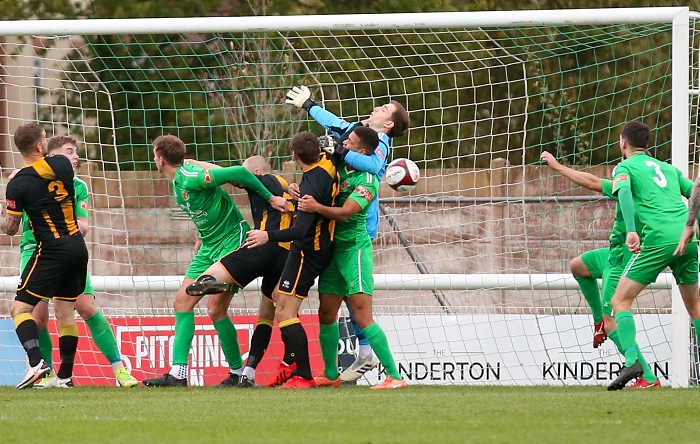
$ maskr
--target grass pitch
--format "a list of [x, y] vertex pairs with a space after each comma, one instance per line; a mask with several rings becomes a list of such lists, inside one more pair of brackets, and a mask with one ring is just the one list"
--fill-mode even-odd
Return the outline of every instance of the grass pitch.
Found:
[[288, 391], [263, 388], [247, 389], [201, 387], [160, 389], [142, 387], [131, 389], [96, 387], [44, 390], [34, 389], [21, 391], [0, 386], [0, 442], [5, 444], [39, 442], [64, 443], [229, 443], [490, 443], [494, 442], [521, 443], [596, 443], [610, 440], [616, 443], [700, 442], [700, 393], [697, 389], [675, 390], [667, 388], [610, 392], [601, 387], [415, 387], [383, 392], [371, 391], [366, 387]]

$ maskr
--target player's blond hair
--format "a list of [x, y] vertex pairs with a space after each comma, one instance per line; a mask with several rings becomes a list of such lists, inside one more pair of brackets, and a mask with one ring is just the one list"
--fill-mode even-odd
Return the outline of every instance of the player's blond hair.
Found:
[[58, 149], [67, 144], [73, 144], [77, 149], [78, 142], [76, 138], [72, 136], [55, 136], [48, 140], [47, 149], [47, 153], [50, 153], [55, 150]]

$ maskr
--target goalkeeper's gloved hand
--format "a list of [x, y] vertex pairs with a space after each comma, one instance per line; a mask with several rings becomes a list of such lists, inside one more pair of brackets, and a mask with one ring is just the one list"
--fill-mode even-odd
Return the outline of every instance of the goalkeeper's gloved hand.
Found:
[[329, 154], [333, 154], [335, 143], [336, 145], [336, 140], [330, 135], [323, 135], [318, 138], [319, 140], [319, 145], [321, 149], [329, 153]]
[[299, 108], [303, 108], [308, 112], [312, 107], [317, 105], [314, 101], [310, 99], [311, 93], [307, 86], [303, 85], [299, 87], [294, 87], [286, 94], [287, 98], [286, 103], [291, 104]]
[[[330, 155], [334, 156], [337, 160], [343, 160], [348, 150], [344, 146], [342, 141], [335, 142], [334, 141], [330, 144], [325, 143], [320, 144], [323, 151], [324, 151]], [[322, 138], [327, 138], [333, 140], [331, 136], [322, 136]]]

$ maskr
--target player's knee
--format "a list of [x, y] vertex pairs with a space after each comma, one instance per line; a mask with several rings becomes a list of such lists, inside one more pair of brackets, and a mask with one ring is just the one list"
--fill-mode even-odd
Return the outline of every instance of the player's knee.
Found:
[[47, 328], [49, 315], [48, 304], [41, 302], [36, 306], [32, 312], [32, 315], [37, 325], [38, 330], [43, 330]]
[[582, 260], [580, 255], [569, 263], [569, 267], [571, 272], [573, 276], [578, 277], [590, 277], [590, 272]]
[[227, 310], [227, 306], [222, 306], [218, 304], [210, 304], [207, 308], [207, 312], [210, 319], [213, 323], [215, 323], [223, 319], [228, 315]]
[[336, 321], [337, 317], [337, 311], [329, 310], [331, 309], [323, 308], [319, 307], [318, 315], [319, 317], [319, 322], [322, 324], [332, 324]]
[[190, 300], [185, 297], [179, 297], [179, 294], [177, 295], [173, 304], [175, 312], [181, 312], [192, 311], [197, 302], [202, 298], [188, 296]]
[[98, 311], [93, 295], [84, 295], [79, 298], [76, 302], [75, 308], [79, 315], [85, 320], [90, 319], [96, 315]]

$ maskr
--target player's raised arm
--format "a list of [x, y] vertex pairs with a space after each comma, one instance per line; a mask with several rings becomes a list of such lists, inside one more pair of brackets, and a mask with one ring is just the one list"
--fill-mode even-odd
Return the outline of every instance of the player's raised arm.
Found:
[[258, 179], [255, 175], [242, 166], [232, 166], [232, 167], [209, 169], [205, 171], [205, 182], [207, 181], [206, 174], [209, 174], [209, 180], [214, 186], [218, 186], [224, 183], [230, 183], [239, 187], [249, 189], [262, 197], [270, 203], [272, 207], [282, 212], [289, 211], [286, 199], [282, 197], [273, 195]]
[[219, 168], [223, 168], [222, 167], [213, 163], [202, 161], [201, 161], [194, 159], [186, 159], [185, 158], [184, 163], [196, 166], [207, 169]]
[[311, 92], [308, 87], [303, 85], [299, 87], [293, 87], [287, 94], [287, 98], [286, 103], [291, 104], [299, 108], [306, 110], [313, 119], [330, 131], [339, 137], [348, 130], [351, 124], [332, 113], [326, 110], [311, 99]]
[[585, 172], [572, 169], [561, 164], [556, 160], [552, 154], [544, 150], [541, 155], [540, 159], [548, 164], [548, 166], [568, 179], [578, 185], [593, 191], [602, 192], [602, 180], [598, 177], [592, 174]]

